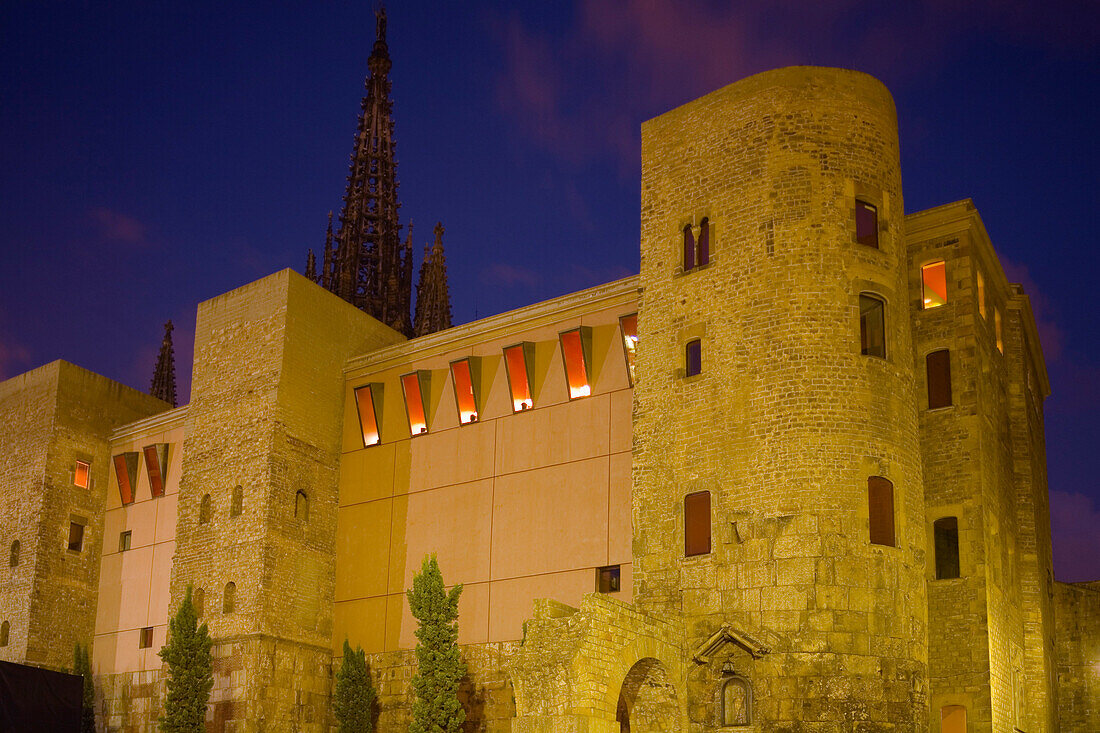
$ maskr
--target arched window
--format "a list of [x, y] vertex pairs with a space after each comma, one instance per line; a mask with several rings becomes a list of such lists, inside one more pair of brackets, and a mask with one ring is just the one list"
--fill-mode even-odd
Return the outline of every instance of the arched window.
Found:
[[202, 618], [204, 611], [205, 594], [204, 589], [200, 587], [194, 590], [192, 598], [192, 602], [196, 617]]
[[696, 245], [691, 223], [684, 225], [683, 232], [683, 269], [685, 273], [696, 266], [696, 261], [695, 257], [696, 251]]
[[21, 546], [19, 540], [15, 540], [11, 543], [9, 562], [10, 567], [15, 567], [19, 565], [20, 559], [20, 552]]
[[745, 678], [737, 676], [725, 678], [721, 690], [721, 727], [747, 726], [751, 724], [751, 687]]
[[210, 494], [205, 494], [200, 501], [200, 511], [199, 520], [200, 524], [208, 523], [212, 517], [212, 500]]
[[241, 515], [243, 511], [243, 487], [239, 485], [233, 489], [232, 495], [230, 515], [234, 517]]
[[5, 620], [0, 626], [0, 647], [6, 647], [9, 643], [10, 626], [9, 622]]
[[941, 708], [941, 733], [967, 733], [967, 721], [966, 708], [961, 705], [948, 705]]
[[861, 354], [882, 358], [886, 358], [885, 335], [885, 302], [879, 298], [862, 292], [859, 296], [860, 328], [860, 338]]
[[298, 490], [296, 494], [295, 503], [295, 518], [304, 523], [308, 523], [309, 515], [309, 498], [303, 490]]
[[698, 258], [697, 256], [698, 265], [702, 266], [709, 264], [709, 238], [710, 226], [708, 217], [704, 217], [701, 221], [700, 226], [700, 230], [697, 248]]
[[223, 614], [233, 613], [235, 610], [235, 600], [236, 588], [235, 583], [230, 582], [225, 585], [223, 600]]
[[687, 342], [685, 346], [685, 376], [690, 377], [695, 376], [701, 373], [701, 339], [694, 339]]
[[885, 478], [871, 475], [868, 479], [868, 495], [870, 542], [875, 544], [895, 547], [895, 531], [893, 486], [891, 482]]
[[959, 542], [958, 537], [958, 522], [955, 516], [943, 517], [934, 521], [934, 540], [936, 579], [960, 578]]

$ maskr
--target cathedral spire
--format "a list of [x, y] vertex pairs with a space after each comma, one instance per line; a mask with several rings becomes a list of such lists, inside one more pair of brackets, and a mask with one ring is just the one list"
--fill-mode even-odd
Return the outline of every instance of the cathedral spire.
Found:
[[305, 271], [305, 277], [314, 282], [316, 282], [318, 278], [316, 270], [316, 259], [312, 248], [309, 248], [307, 255], [307, 263]]
[[383, 7], [376, 12], [376, 39], [367, 63], [369, 69], [347, 181], [332, 258], [332, 270], [322, 263], [322, 284], [337, 295], [407, 336], [412, 334], [410, 314], [411, 296], [411, 244], [401, 242], [395, 161], [394, 123], [389, 75], [391, 64], [386, 38], [386, 13]]
[[172, 337], [173, 325], [170, 319], [164, 326], [164, 334], [154, 373], [151, 384], [150, 395], [169, 403], [174, 407], [177, 407], [177, 399], [173, 342]]
[[425, 256], [421, 266], [418, 279], [414, 331], [415, 336], [425, 335], [451, 327], [452, 323], [451, 308], [442, 237], [445, 230], [441, 223], [437, 223], [434, 229], [435, 241], [431, 249], [425, 246]]
[[332, 225], [333, 213], [329, 210], [324, 246], [322, 264], [322, 269], [318, 283], [332, 292], [333, 271], [334, 265], [333, 259], [334, 255], [333, 248], [333, 232]]

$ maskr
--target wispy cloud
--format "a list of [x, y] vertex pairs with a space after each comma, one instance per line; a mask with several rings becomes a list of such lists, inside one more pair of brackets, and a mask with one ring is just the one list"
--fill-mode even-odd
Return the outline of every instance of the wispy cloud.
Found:
[[100, 239], [107, 243], [143, 246], [148, 244], [147, 233], [147, 227], [140, 221], [133, 217], [108, 208], [92, 208], [88, 213], [88, 217]]
[[1008, 280], [1022, 285], [1031, 305], [1045, 359], [1049, 364], [1059, 361], [1062, 355], [1065, 336], [1064, 332], [1057, 323], [1053, 304], [1034, 280], [1027, 267], [1001, 256], [1000, 260]]
[[1052, 491], [1050, 506], [1053, 548], [1057, 579], [1066, 582], [1075, 582], [1100, 579], [1100, 537], [1095, 530], [1100, 524], [1100, 509], [1090, 497], [1080, 493]]
[[508, 287], [519, 287], [532, 288], [540, 284], [541, 278], [536, 272], [527, 268], [503, 263], [494, 263], [482, 273], [481, 279], [484, 284]]

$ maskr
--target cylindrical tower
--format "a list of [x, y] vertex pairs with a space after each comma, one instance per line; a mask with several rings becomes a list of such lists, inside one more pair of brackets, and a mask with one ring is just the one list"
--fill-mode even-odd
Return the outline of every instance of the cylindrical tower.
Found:
[[635, 600], [644, 610], [683, 619], [695, 665], [689, 680], [689, 713], [694, 731], [738, 724], [748, 718], [763, 731], [794, 722], [819, 723], [813, 731], [924, 731], [927, 726], [923, 498], [913, 358], [911, 353], [896, 115], [890, 94], [879, 81], [858, 72], [796, 66], [752, 76], [647, 122], [642, 129], [641, 283], [635, 412], [633, 485]]

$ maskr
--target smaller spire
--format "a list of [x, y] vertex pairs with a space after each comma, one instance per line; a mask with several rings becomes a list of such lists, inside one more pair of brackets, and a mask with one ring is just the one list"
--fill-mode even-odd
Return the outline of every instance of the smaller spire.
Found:
[[386, 38], [386, 31], [387, 21], [385, 7], [381, 5], [376, 12], [376, 40], [373, 46], [371, 55], [368, 60], [368, 67], [373, 75], [384, 76], [389, 72], [391, 65]]
[[326, 232], [322, 264], [322, 270], [319, 281], [322, 286], [331, 291], [333, 290], [332, 279], [332, 275], [334, 267], [333, 258], [333, 234], [332, 223], [333, 213], [330, 209], [328, 213], [328, 222]]
[[177, 407], [177, 397], [174, 358], [174, 352], [172, 336], [173, 324], [169, 319], [164, 326], [165, 331], [151, 384], [150, 395], [169, 403], [174, 407]]
[[445, 230], [441, 223], [437, 223], [434, 229], [435, 241], [430, 250], [425, 246], [425, 257], [420, 269], [417, 290], [414, 325], [414, 335], [418, 337], [452, 327], [452, 318], [442, 237]]
[[305, 271], [305, 277], [314, 282], [317, 282], [316, 261], [312, 248], [309, 248], [307, 255], [307, 263]]

